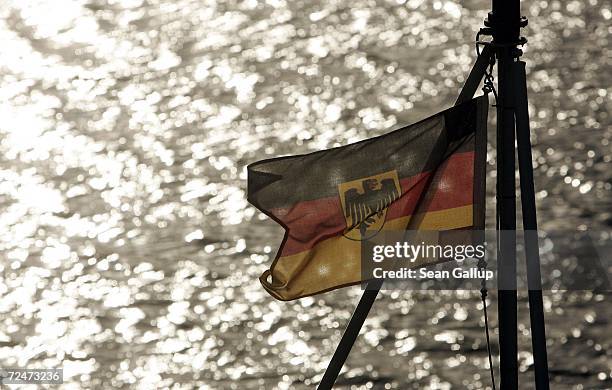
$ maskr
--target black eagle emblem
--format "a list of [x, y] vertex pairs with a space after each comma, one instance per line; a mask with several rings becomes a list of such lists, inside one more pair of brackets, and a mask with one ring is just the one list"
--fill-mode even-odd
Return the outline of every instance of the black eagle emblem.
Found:
[[365, 236], [366, 231], [369, 226], [376, 222], [376, 217], [380, 218], [383, 217], [384, 210], [393, 202], [399, 198], [399, 193], [397, 188], [393, 179], [389, 178], [380, 180], [374, 178], [370, 178], [362, 181], [363, 192], [360, 193], [356, 188], [349, 189], [344, 193], [345, 201], [345, 215], [347, 219], [347, 231], [358, 227], [362, 236]]

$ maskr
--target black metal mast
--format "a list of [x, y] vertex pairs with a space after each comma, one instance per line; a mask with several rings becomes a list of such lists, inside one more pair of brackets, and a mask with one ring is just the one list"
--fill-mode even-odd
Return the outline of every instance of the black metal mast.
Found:
[[517, 335], [516, 247], [515, 231], [516, 227], [515, 148], [515, 128], [514, 113], [515, 87], [513, 77], [513, 64], [516, 59], [520, 34], [520, 0], [492, 0], [492, 10], [484, 24], [492, 28], [493, 44], [496, 50], [498, 77], [497, 132], [497, 229], [500, 230], [498, 246], [498, 281], [499, 287], [498, 304], [500, 357], [500, 386], [502, 390], [518, 390]]
[[[534, 358], [536, 390], [549, 390], [548, 361], [547, 357], [544, 315], [541, 280], [535, 197], [532, 162], [526, 82], [525, 63], [519, 60], [516, 64], [515, 77], [518, 95], [516, 105], [517, 145], [519, 162], [522, 211], [527, 269], [532, 346]], [[525, 99], [519, 99], [522, 95]]]
[[518, 390], [517, 336], [516, 233], [515, 136], [515, 128], [519, 161], [522, 211], [527, 264], [532, 345], [534, 356], [536, 390], [549, 390], [549, 383], [544, 316], [542, 297], [536, 214], [525, 69], [525, 63], [518, 60], [522, 53], [518, 46], [526, 42], [520, 35], [521, 27], [525, 27], [528, 21], [520, 16], [520, 0], [492, 0], [492, 9], [485, 24], [491, 29], [498, 66], [497, 148], [497, 229], [501, 231], [498, 244], [498, 273], [499, 293], [498, 300], [501, 390]]

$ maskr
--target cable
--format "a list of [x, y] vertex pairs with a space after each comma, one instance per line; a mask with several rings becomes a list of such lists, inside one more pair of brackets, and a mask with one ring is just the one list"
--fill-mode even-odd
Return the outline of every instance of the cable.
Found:
[[[496, 390], [494, 370], [493, 367], [493, 361], [492, 357], [490, 337], [488, 320], [487, 305], [486, 299], [488, 294], [486, 283], [486, 279], [484, 277], [481, 281], [481, 288], [480, 290], [483, 307], [483, 311], [485, 324], [485, 331], [486, 337], [489, 367], [491, 378], [492, 386], [493, 390]], [[479, 260], [478, 265], [477, 264], [479, 270], [486, 270], [487, 264], [486, 260], [484, 257]]]
[[[485, 323], [485, 331], [486, 337], [489, 366], [493, 390], [496, 390], [495, 378], [493, 366], [492, 357], [490, 338], [488, 320], [486, 299], [487, 295], [487, 291], [486, 287], [481, 287], [481, 295], [483, 306], [484, 317]], [[483, 279], [483, 286], [485, 283]]]
[[[496, 62], [495, 59], [495, 55], [491, 55], [490, 57], [488, 70], [485, 71], [484, 78], [484, 84], [482, 89], [485, 94], [491, 92], [493, 93], [495, 100], [495, 104], [492, 106], [496, 107], [498, 103], [498, 95], [494, 83], [493, 68]], [[491, 33], [486, 29], [480, 29], [476, 35], [475, 44], [476, 52], [477, 56], [481, 56], [480, 45], [484, 45], [495, 46], [492, 42], [488, 42], [480, 41], [480, 35], [488, 35]]]
[[[486, 283], [486, 279], [483, 277], [480, 290], [483, 307], [484, 320], [489, 366], [492, 386], [493, 390], [496, 390], [495, 376], [494, 372], [492, 355], [488, 320], [487, 305], [486, 299], [488, 294]], [[495, 64], [495, 56], [491, 55], [488, 70], [485, 71], [484, 78], [483, 92], [487, 94], [492, 91], [495, 101], [495, 107], [498, 103], [498, 95], [494, 83], [493, 68]], [[480, 41], [480, 36], [483, 31], [483, 29], [476, 34], [476, 41], [475, 43], [477, 56], [480, 56], [480, 50], [479, 45], [484, 44], [489, 44]], [[479, 260], [478, 265], [479, 270], [486, 270], [487, 262], [484, 257]], [[499, 211], [496, 214], [496, 229], [499, 233]], [[496, 207], [499, 208], [499, 198], [496, 203]]]

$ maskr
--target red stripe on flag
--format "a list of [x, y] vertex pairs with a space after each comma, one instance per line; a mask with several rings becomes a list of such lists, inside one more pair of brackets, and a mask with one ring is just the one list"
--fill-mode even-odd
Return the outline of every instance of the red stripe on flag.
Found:
[[[435, 191], [430, 198], [421, 199], [421, 194], [427, 184], [431, 172], [400, 179], [400, 184], [402, 191], [402, 196], [390, 205], [385, 219], [389, 220], [412, 215], [420, 202], [425, 208], [417, 212], [436, 211], [473, 204], [473, 164], [474, 152], [465, 152], [452, 155], [440, 168], [432, 185]], [[280, 256], [287, 256], [308, 250], [319, 242], [328, 238], [342, 234], [347, 225], [345, 220], [339, 196], [329, 197], [300, 202], [289, 208], [272, 209], [271, 213], [287, 227], [288, 231], [287, 239], [280, 250]]]

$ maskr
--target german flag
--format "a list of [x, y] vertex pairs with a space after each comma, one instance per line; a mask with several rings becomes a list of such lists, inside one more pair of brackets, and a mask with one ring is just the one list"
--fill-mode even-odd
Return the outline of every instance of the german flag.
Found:
[[481, 96], [410, 125], [380, 136], [344, 146], [302, 155], [282, 157], [261, 161], [248, 165], [248, 201], [285, 228], [284, 240], [270, 268], [259, 278], [265, 289], [278, 300], [291, 300], [362, 282], [361, 277], [361, 241], [372, 237], [382, 230], [442, 230], [484, 228], [484, 204], [486, 149], [487, 96]]

